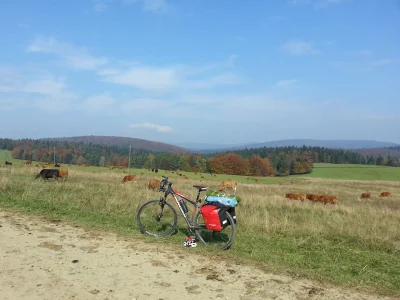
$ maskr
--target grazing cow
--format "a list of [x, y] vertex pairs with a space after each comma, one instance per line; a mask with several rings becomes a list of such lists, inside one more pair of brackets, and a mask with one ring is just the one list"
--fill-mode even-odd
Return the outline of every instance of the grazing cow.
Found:
[[338, 198], [335, 196], [321, 196], [320, 198], [320, 202], [324, 203], [325, 204], [329, 203], [330, 204], [337, 204], [338, 202]]
[[133, 181], [135, 184], [137, 181], [137, 176], [135, 175], [128, 175], [124, 176], [124, 177], [122, 181], [124, 184], [124, 182]]
[[379, 197], [390, 197], [391, 195], [391, 193], [389, 192], [382, 192]]
[[156, 179], [151, 179], [148, 184], [148, 189], [155, 190], [155, 191], [159, 191], [160, 187], [160, 181]]
[[306, 198], [311, 201], [319, 201], [319, 197], [318, 195], [310, 194], [306, 194]]
[[44, 180], [45, 179], [53, 178], [54, 179], [58, 179], [59, 175], [59, 170], [57, 169], [42, 169], [39, 174], [35, 176], [35, 179], [39, 178], [39, 177]]
[[325, 204], [330, 203], [330, 204], [334, 204], [338, 203], [338, 198], [335, 196], [317, 195], [310, 194], [306, 194], [306, 198], [311, 201], [320, 202]]
[[223, 191], [227, 189], [230, 189], [234, 191], [235, 192], [236, 192], [237, 184], [236, 182], [232, 181], [223, 181], [217, 186], [219, 187], [217, 187], [219, 191]]
[[360, 197], [360, 198], [364, 199], [369, 198], [371, 198], [371, 193], [362, 193]]
[[61, 170], [60, 168], [58, 177], [63, 178], [65, 181], [68, 177], [68, 170], [62, 169]]
[[289, 193], [285, 195], [285, 197], [293, 200], [299, 200], [303, 201], [307, 199], [306, 194], [297, 194]]
[[12, 165], [12, 162], [5, 161], [5, 165]]

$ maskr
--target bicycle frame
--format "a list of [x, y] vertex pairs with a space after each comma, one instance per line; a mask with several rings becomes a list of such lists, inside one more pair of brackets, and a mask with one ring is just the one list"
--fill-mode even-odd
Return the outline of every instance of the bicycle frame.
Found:
[[[193, 224], [193, 219], [195, 216], [200, 207], [198, 204], [201, 202], [200, 197], [200, 193], [201, 191], [199, 190], [197, 197], [195, 201], [186, 196], [175, 189], [172, 189], [172, 185], [170, 182], [166, 191], [164, 195], [164, 199], [162, 200], [166, 201], [167, 196], [171, 194], [175, 201], [175, 202], [184, 218], [186, 222], [189, 229], [192, 230], [198, 229], [200, 228], [195, 228]], [[191, 215], [192, 215], [192, 220], [189, 220], [189, 218], [187, 214], [183, 211], [183, 209], [179, 203], [179, 201], [178, 197], [182, 198], [185, 201], [187, 201], [194, 206], [194, 209]]]

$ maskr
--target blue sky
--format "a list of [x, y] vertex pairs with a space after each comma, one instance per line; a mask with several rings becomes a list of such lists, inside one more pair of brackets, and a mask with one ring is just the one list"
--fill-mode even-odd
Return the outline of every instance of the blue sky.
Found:
[[372, 139], [400, 143], [400, 2], [396, 0], [229, 0], [210, 1], [190, 0], [73, 0], [65, 1], [43, 0], [29, 1], [0, 1], [0, 137], [33, 138], [87, 135], [110, 135], [134, 137], [171, 143], [192, 142], [229, 144], [297, 138], [330, 139]]

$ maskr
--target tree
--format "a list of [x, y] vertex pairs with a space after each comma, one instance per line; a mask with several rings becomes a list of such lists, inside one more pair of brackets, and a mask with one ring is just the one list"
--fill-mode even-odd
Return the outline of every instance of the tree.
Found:
[[77, 164], [82, 164], [86, 163], [86, 159], [82, 156], [79, 156], [78, 161], [77, 159]]
[[104, 167], [106, 159], [105, 160], [105, 156], [101, 156], [99, 161], [99, 165], [100, 167]]
[[385, 160], [383, 156], [381, 155], [380, 154], [376, 160], [376, 165], [385, 165]]

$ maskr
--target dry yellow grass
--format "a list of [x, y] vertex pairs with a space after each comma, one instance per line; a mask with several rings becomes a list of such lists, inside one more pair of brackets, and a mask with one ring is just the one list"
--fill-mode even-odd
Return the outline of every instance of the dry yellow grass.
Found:
[[[237, 208], [238, 228], [237, 238], [230, 252], [239, 257], [254, 259], [308, 276], [348, 285], [363, 285], [394, 294], [400, 294], [400, 183], [391, 181], [354, 181], [311, 178], [303, 178], [291, 181], [277, 182], [269, 184], [239, 183], [236, 194], [243, 199]], [[162, 173], [157, 174], [146, 172], [141, 176], [137, 170], [130, 173], [138, 175], [138, 183], [121, 183], [124, 173], [69, 169], [69, 178], [64, 182], [49, 182], [32, 179], [41, 168], [21, 166], [13, 168], [0, 168], [0, 205], [8, 207], [27, 207], [32, 211], [59, 213], [77, 219], [91, 219], [95, 222], [108, 222], [110, 227], [128, 227], [134, 232], [138, 232], [135, 222], [135, 218], [138, 207], [147, 200], [160, 198], [160, 194], [147, 189], [149, 179], [161, 179]], [[214, 190], [218, 183], [214, 178], [207, 177], [203, 179], [186, 172], [189, 179], [177, 176], [171, 179], [174, 188], [192, 198], [196, 198], [197, 190], [191, 186], [197, 184], [207, 185]], [[309, 201], [290, 200], [284, 197], [286, 193], [306, 193], [333, 195], [339, 197], [339, 205], [326, 205]], [[372, 199], [359, 199], [362, 192], [371, 192]], [[378, 198], [381, 191], [391, 192], [391, 198]], [[182, 239], [182, 235], [178, 239], [171, 237], [174, 242]]]

